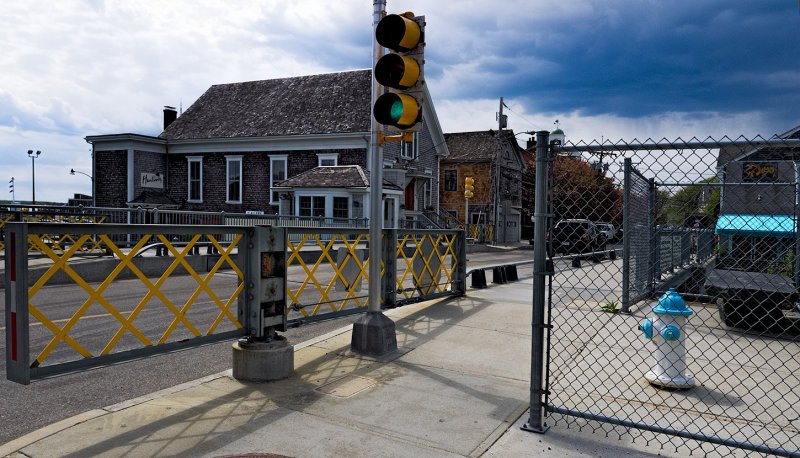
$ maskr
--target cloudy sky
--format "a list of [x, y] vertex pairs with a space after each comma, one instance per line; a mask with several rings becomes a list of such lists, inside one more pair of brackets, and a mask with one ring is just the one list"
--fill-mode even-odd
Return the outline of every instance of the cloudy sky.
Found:
[[[800, 9], [796, 0], [627, 0], [426, 1], [422, 0], [388, 0], [387, 12], [409, 11], [426, 16], [426, 81], [445, 132], [493, 129], [500, 97], [504, 97], [510, 127], [517, 131], [551, 129], [558, 118], [569, 140], [673, 138], [772, 135], [800, 125]], [[30, 149], [43, 151], [36, 161], [36, 200], [64, 201], [75, 192], [91, 193], [90, 178], [69, 174], [70, 168], [91, 173], [90, 145], [82, 139], [88, 135], [130, 132], [151, 135], [160, 134], [163, 105], [189, 107], [210, 85], [370, 67], [372, 6], [371, 0], [309, 1], [104, 0], [6, 1], [0, 20], [0, 164], [3, 180], [16, 179], [18, 201], [31, 199], [31, 162], [26, 153]]]

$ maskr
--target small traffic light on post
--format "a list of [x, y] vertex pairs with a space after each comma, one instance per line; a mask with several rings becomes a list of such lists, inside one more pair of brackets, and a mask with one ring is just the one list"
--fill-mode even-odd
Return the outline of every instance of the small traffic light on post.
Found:
[[474, 185], [474, 179], [471, 177], [466, 177], [465, 180], [465, 191], [464, 195], [465, 199], [469, 199], [473, 197]]
[[377, 82], [386, 88], [386, 93], [378, 97], [373, 108], [375, 120], [392, 132], [414, 132], [419, 130], [422, 120], [422, 108], [424, 100], [424, 33], [425, 23], [424, 16], [415, 17], [411, 12], [401, 15], [391, 14], [382, 18], [376, 28], [376, 39], [379, 45], [394, 51], [380, 58], [374, 67], [374, 76]]

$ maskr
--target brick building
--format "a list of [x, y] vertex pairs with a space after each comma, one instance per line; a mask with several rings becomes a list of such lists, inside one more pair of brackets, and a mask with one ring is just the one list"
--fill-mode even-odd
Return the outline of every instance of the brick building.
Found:
[[[314, 216], [344, 216], [340, 198], [335, 209], [332, 195], [348, 196], [347, 218], [359, 218], [370, 214], [363, 189], [343, 187], [332, 190], [278, 186], [285, 180], [318, 167], [358, 166], [367, 171], [371, 116], [371, 70], [359, 70], [326, 74], [218, 85], [212, 86], [180, 116], [170, 106], [164, 110], [164, 131], [157, 137], [129, 133], [87, 136], [86, 141], [92, 144], [96, 205], [102, 207], [151, 207], [239, 213], [255, 211], [273, 214], [307, 215], [306, 197], [312, 197]], [[384, 149], [384, 178], [394, 187], [385, 189], [384, 200], [389, 225], [395, 226], [402, 220], [421, 217], [425, 208], [438, 208], [438, 188], [433, 185], [438, 174], [440, 158], [449, 154], [427, 89], [423, 108], [423, 128], [414, 135], [414, 142], [389, 142]], [[346, 169], [333, 169], [344, 174]]]
[[[488, 130], [473, 132], [452, 133], [444, 134], [450, 156], [441, 160], [440, 177], [440, 208], [462, 222], [468, 220], [469, 224], [487, 224], [495, 226], [494, 242], [513, 242], [521, 240], [521, 196], [522, 172], [526, 166], [522, 156], [522, 152], [511, 130], [496, 131]], [[469, 176], [474, 179], [474, 195], [469, 204], [469, 215], [465, 215], [464, 179]]]

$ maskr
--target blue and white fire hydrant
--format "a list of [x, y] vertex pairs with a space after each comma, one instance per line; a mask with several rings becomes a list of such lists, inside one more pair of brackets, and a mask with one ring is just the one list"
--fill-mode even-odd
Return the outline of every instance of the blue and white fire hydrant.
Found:
[[694, 386], [694, 378], [686, 372], [685, 324], [688, 316], [693, 314], [692, 310], [687, 307], [685, 302], [674, 289], [670, 288], [659, 300], [652, 310], [655, 316], [644, 321], [639, 327], [647, 339], [652, 340], [655, 345], [655, 349], [653, 353], [654, 363], [653, 369], [645, 374], [645, 378], [652, 384], [664, 387], [675, 388], [688, 388]]

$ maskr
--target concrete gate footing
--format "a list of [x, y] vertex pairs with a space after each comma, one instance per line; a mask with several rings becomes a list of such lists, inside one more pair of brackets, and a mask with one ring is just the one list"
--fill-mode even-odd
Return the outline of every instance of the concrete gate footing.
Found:
[[282, 336], [278, 336], [267, 341], [261, 341], [246, 339], [241, 339], [233, 344], [233, 360], [232, 375], [238, 380], [260, 382], [278, 380], [288, 378], [293, 374], [294, 364], [294, 347]]
[[360, 319], [353, 324], [352, 338], [351, 343], [351, 350], [356, 353], [368, 356], [380, 356], [392, 351], [397, 350], [397, 345], [395, 325], [394, 321], [387, 317], [380, 311], [375, 312], [369, 311], [364, 314]]

